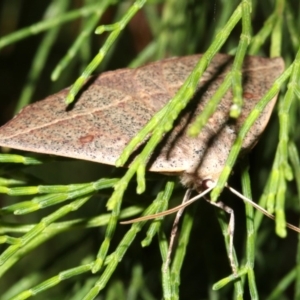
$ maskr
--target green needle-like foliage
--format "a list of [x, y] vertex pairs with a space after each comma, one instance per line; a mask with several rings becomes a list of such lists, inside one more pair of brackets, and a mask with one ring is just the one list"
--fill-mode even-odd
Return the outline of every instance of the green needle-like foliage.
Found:
[[[300, 200], [300, 113], [300, 2], [291, 0], [234, 0], [230, 1], [156, 0], [123, 1], [119, 0], [86, 0], [82, 1], [58, 0], [46, 1], [33, 0], [29, 1], [4, 1], [0, 9], [0, 121], [2, 125], [28, 103], [41, 99], [72, 84], [66, 99], [66, 105], [72, 103], [88, 77], [94, 73], [125, 67], [137, 67], [145, 63], [168, 57], [200, 53], [204, 54], [178, 92], [127, 145], [116, 163], [117, 167], [125, 165], [138, 145], [147, 140], [127, 169], [38, 154], [2, 149], [0, 161], [0, 300], [17, 299], [103, 299], [300, 299], [300, 259], [299, 234], [286, 229], [286, 221], [297, 225]], [[195, 91], [199, 80], [217, 52], [235, 54], [233, 67], [207, 105], [189, 128], [190, 136], [196, 136], [206, 124], [227, 91], [231, 89], [233, 96], [230, 115], [233, 119], [238, 117], [243, 107], [243, 88], [241, 70], [245, 55], [282, 56], [287, 68], [257, 104], [244, 123], [231, 150], [224, 169], [209, 198], [216, 204], [220, 200], [233, 209], [235, 216], [233, 246], [231, 250], [231, 230], [228, 214], [201, 200], [186, 209], [179, 226], [169, 265], [166, 263], [173, 217], [160, 217], [154, 220], [137, 222], [131, 225], [121, 225], [120, 220], [156, 214], [181, 203], [185, 190], [176, 178], [147, 172], [147, 161], [162, 139], [173, 127], [179, 114], [186, 108]], [[279, 98], [272, 117], [257, 146], [248, 157], [238, 159], [243, 139], [266, 105], [278, 92]], [[224, 188], [228, 183], [275, 215], [275, 222], [267, 220], [249, 204], [243, 204]]]

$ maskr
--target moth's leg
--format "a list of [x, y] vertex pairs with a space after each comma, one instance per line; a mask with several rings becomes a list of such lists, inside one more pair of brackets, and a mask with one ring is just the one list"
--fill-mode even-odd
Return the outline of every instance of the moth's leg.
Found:
[[[177, 235], [178, 227], [179, 222], [184, 210], [184, 208], [183, 208], [179, 210], [178, 211], [174, 221], [172, 227], [169, 244], [166, 261], [164, 269], [164, 271], [166, 271], [170, 263], [172, 251], [176, 235]], [[188, 189], [185, 194], [183, 199], [182, 204], [189, 200], [191, 195], [192, 189]]]
[[228, 213], [230, 217], [229, 220], [228, 226], [229, 242], [229, 259], [232, 270], [235, 275], [237, 272], [237, 268], [234, 262], [233, 251], [233, 240], [234, 234], [235, 220], [234, 213], [233, 209], [232, 209], [224, 204], [224, 203], [220, 201], [218, 202], [213, 202], [208, 199], [205, 196], [204, 199], [211, 204], [219, 208]]

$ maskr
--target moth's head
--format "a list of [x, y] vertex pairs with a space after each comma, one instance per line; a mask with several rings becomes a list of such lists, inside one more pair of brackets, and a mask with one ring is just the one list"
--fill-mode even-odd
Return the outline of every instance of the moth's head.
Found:
[[217, 182], [220, 175], [220, 173], [211, 174], [203, 177], [202, 175], [201, 178], [197, 172], [193, 173], [188, 173], [186, 172], [182, 174], [180, 178], [182, 183], [185, 187], [190, 188], [200, 193], [209, 188]]

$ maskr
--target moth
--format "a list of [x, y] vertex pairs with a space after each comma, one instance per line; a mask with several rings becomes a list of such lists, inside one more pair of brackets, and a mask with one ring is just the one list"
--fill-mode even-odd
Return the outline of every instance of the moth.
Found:
[[[129, 142], [151, 118], [156, 113], [173, 97], [195, 66], [201, 55], [165, 59], [136, 69], [122, 69], [104, 73], [89, 80], [72, 107], [68, 109], [64, 101], [69, 89], [65, 89], [43, 100], [27, 106], [9, 122], [0, 128], [0, 146], [28, 151], [69, 157], [113, 165]], [[197, 90], [192, 100], [179, 117], [172, 131], [166, 135], [157, 152], [153, 153], [148, 165], [150, 171], [181, 176], [181, 180], [184, 185], [200, 190], [202, 182], [209, 179], [213, 181], [217, 180], [242, 124], [256, 104], [269, 89], [275, 80], [284, 71], [284, 61], [280, 58], [267, 58], [251, 56], [246, 57], [243, 66], [243, 90], [244, 106], [238, 119], [230, 119], [229, 112], [232, 102], [232, 91], [228, 91], [206, 125], [196, 138], [191, 138], [187, 133], [188, 126], [202, 110], [232, 67], [233, 57], [225, 54], [217, 54], [212, 60], [199, 82]], [[266, 107], [254, 124], [243, 142], [242, 152], [249, 151], [256, 143], [268, 121], [276, 100], [275, 97]]]
[[[123, 69], [103, 73], [88, 80], [72, 107], [66, 107], [65, 98], [69, 92], [68, 88], [26, 107], [10, 121], [0, 128], [0, 146], [34, 152], [56, 155], [114, 165], [126, 145], [175, 94], [187, 78], [202, 55], [193, 55], [184, 57], [171, 58], [148, 64], [136, 69]], [[173, 129], [165, 135], [157, 150], [152, 155], [148, 163], [148, 171], [180, 176], [184, 186], [202, 192], [204, 183], [209, 183], [211, 188], [218, 178], [224, 166], [231, 148], [243, 123], [258, 102], [284, 70], [283, 58], [266, 58], [255, 56], [249, 56], [245, 58], [242, 69], [242, 80], [244, 104], [240, 116], [236, 119], [230, 119], [229, 114], [233, 96], [231, 89], [226, 93], [217, 108], [196, 138], [190, 137], [187, 133], [189, 126], [201, 112], [233, 66], [233, 56], [218, 53], [212, 60], [199, 82], [193, 98], [179, 116]], [[248, 133], [242, 144], [242, 153], [249, 152], [257, 142], [269, 119], [276, 101], [275, 96], [261, 113]]]

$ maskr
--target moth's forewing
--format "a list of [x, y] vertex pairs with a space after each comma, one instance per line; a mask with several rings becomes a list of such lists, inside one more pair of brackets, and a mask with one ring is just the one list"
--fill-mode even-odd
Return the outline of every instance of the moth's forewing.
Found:
[[[0, 129], [0, 146], [93, 161], [113, 165], [131, 139], [135, 136], [150, 119], [157, 112], [173, 97], [195, 66], [202, 55], [166, 59], [136, 69], [122, 69], [101, 74], [85, 87], [71, 109], [67, 108], [64, 101], [69, 89], [63, 90], [43, 100], [25, 107], [18, 115]], [[159, 151], [154, 153], [149, 165], [150, 171], [176, 174], [186, 172], [205, 178], [209, 174], [218, 174], [222, 169], [240, 126], [258, 101], [263, 96], [283, 70], [284, 66], [281, 58], [270, 59], [250, 56], [245, 59], [243, 70], [244, 107], [241, 115], [237, 121], [229, 120], [228, 113], [231, 105], [232, 95], [230, 90], [226, 95], [219, 106], [197, 138], [192, 138], [186, 135], [187, 126], [202, 110], [204, 106], [219, 86], [232, 64], [233, 56], [218, 54], [214, 58], [199, 82], [198, 90], [188, 107], [183, 111], [174, 128], [161, 143]], [[276, 100], [273, 99], [251, 129], [243, 145], [245, 149], [250, 149], [264, 129]]]

